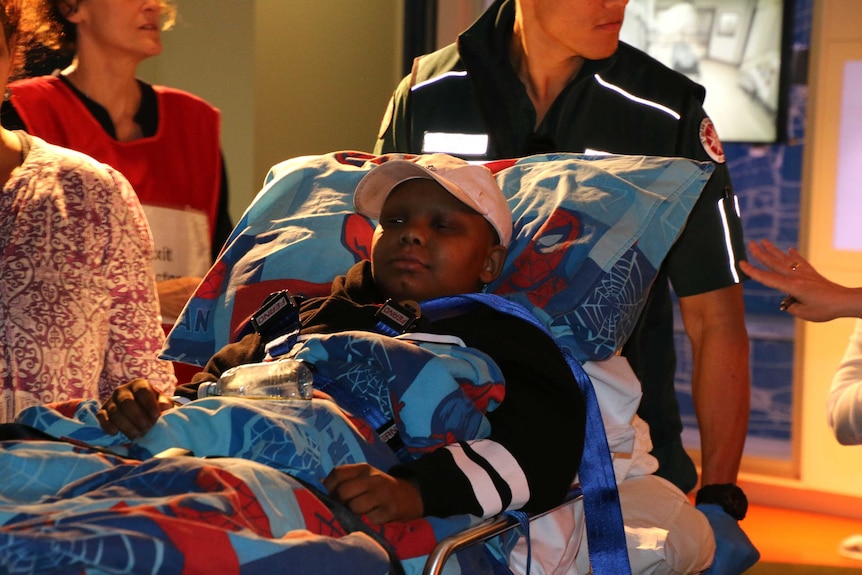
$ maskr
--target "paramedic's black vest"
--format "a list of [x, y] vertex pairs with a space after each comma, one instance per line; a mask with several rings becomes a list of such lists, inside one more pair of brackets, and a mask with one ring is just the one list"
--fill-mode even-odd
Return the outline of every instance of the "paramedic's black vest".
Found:
[[[604, 61], [586, 61], [577, 78], [560, 95], [540, 128], [549, 132], [528, 137], [516, 136], [511, 124], [527, 94], [517, 95], [523, 88], [510, 68], [503, 74], [488, 72], [495, 67], [487, 58], [500, 56], [482, 52], [482, 39], [461, 37], [458, 42], [415, 60], [411, 77], [412, 86], [406, 110], [409, 149], [401, 152], [422, 153], [425, 132], [447, 132], [455, 134], [488, 134], [487, 152], [480, 155], [456, 154], [470, 160], [508, 159], [552, 151], [582, 153], [589, 149], [624, 154], [643, 154], [687, 157], [709, 161], [705, 150], [691, 147], [699, 142], [691, 134], [702, 118], [703, 88], [687, 78], [661, 66], [640, 51], [621, 42], [617, 54]], [[683, 489], [691, 488], [696, 478], [692, 462], [683, 452], [679, 439], [683, 428], [675, 390], [676, 355], [674, 345], [672, 301], [666, 273], [661, 268], [643, 312], [623, 352], [644, 387], [644, 393], [638, 413], [649, 424], [654, 447], [672, 445], [685, 479], [675, 479]], [[674, 118], [667, 110], [681, 114], [685, 121]], [[643, 99], [660, 106], [656, 107], [641, 104]], [[498, 52], [504, 49], [496, 38]]]
[[[511, 128], [512, 107], [519, 105], [504, 77], [470, 73], [455, 44], [415, 60], [411, 76], [412, 86], [406, 112], [409, 149], [411, 153], [422, 153], [425, 132], [440, 132], [458, 134], [489, 134], [488, 150], [482, 155], [453, 154], [474, 160], [487, 160], [517, 158], [535, 153], [554, 152], [584, 153], [587, 149], [639, 155], [650, 149], [649, 155], [685, 156], [700, 160], [710, 159], [702, 149], [691, 149], [682, 154], [680, 144], [690, 139], [688, 130], [667, 111], [634, 103], [627, 96], [600, 84], [597, 74], [609, 84], [685, 116], [693, 104], [702, 104], [705, 93], [702, 87], [671, 71], [649, 66], [628, 65], [623, 63], [648, 58], [642, 52], [621, 43], [619, 51], [627, 53], [621, 62], [615, 56], [603, 61], [587, 61], [578, 76], [557, 99], [542, 127], [549, 132], [547, 144], [532, 146], [529, 138], [515, 137]], [[626, 124], [625, 139], [612, 125], [619, 122]], [[577, 109], [591, 109], [591, 114], [580, 114]], [[613, 117], [612, 124], [599, 119]]]

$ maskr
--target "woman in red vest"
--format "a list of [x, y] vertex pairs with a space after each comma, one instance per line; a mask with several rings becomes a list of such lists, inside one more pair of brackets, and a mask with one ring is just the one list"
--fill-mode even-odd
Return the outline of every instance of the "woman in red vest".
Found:
[[75, 52], [70, 66], [49, 76], [34, 77], [10, 84], [11, 97], [4, 113], [5, 124], [14, 128], [17, 114], [21, 128], [48, 141], [83, 152], [118, 169], [129, 179], [146, 211], [155, 243], [154, 262], [164, 324], [172, 323], [211, 264], [232, 228], [227, 211], [227, 187], [220, 145], [220, 116], [217, 110], [198, 97], [179, 90], [148, 84], [136, 78], [139, 63], [162, 52], [161, 31], [172, 25], [176, 11], [173, 3], [162, 0], [47, 0], [50, 21], [62, 28], [64, 48]]
[[[152, 266], [152, 239], [141, 206], [127, 180], [119, 172], [85, 155], [47, 143], [41, 138], [0, 127], [0, 327], [0, 422], [12, 421], [20, 410], [31, 405], [81, 399], [106, 399], [117, 386], [140, 377], [152, 382], [169, 394], [176, 383], [170, 363], [156, 359], [164, 337], [158, 321], [158, 306]], [[11, 71], [22, 61], [20, 46], [34, 36], [39, 28], [33, 0], [0, 0], [0, 91], [4, 90]]]

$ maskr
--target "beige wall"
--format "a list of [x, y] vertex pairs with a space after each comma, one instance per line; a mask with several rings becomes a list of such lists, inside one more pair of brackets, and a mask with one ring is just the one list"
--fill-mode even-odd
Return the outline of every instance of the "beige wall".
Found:
[[229, 173], [232, 217], [238, 219], [260, 186], [270, 166], [287, 158], [344, 149], [371, 150], [389, 96], [400, 77], [402, 3], [398, 0], [365, 0], [361, 2], [285, 0], [180, 0], [178, 25], [164, 36], [164, 54], [142, 65], [141, 76], [146, 80], [188, 90], [202, 97], [221, 109], [223, 120], [222, 141]]
[[393, 0], [346, 2], [342, 0], [317, 0], [313, 1], [257, 0], [255, 6], [257, 24], [255, 40], [257, 73], [254, 82], [257, 108], [254, 123], [256, 138], [255, 173], [261, 174], [273, 164], [289, 157], [347, 149], [371, 151], [388, 98], [400, 77], [400, 2]]

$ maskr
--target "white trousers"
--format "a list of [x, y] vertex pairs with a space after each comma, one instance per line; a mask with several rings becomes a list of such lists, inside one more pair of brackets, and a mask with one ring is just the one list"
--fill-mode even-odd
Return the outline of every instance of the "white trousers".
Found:
[[[715, 548], [713, 533], [706, 517], [697, 510], [680, 490], [665, 480], [653, 474], [628, 478], [618, 485], [628, 553], [633, 575], [702, 573], [711, 564]], [[530, 573], [534, 575], [587, 575], [590, 570], [582, 501], [577, 501], [532, 521], [530, 527], [532, 558]], [[522, 537], [510, 555], [510, 568], [519, 575], [526, 573], [527, 544]]]

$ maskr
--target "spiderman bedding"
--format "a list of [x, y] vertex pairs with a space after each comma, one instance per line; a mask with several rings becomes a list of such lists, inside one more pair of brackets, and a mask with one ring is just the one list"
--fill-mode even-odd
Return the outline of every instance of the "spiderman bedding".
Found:
[[[385, 470], [398, 461], [396, 456], [365, 421], [339, 406], [318, 390], [312, 400], [260, 401], [223, 397], [201, 399], [166, 412], [146, 436], [135, 441], [102, 433], [95, 417], [99, 405], [91, 400], [25, 409], [17, 421], [64, 441], [24, 439], [0, 441], [0, 573], [254, 573], [293, 572], [371, 574], [420, 572], [436, 542], [477, 522], [474, 517], [428, 518], [372, 528], [328, 498], [320, 482], [334, 466], [364, 461]], [[502, 395], [502, 376], [495, 364], [479, 351], [444, 344], [414, 345], [372, 334], [349, 333], [310, 339], [300, 352], [302, 358], [314, 361], [342, 391], [374, 399], [375, 407], [391, 418], [394, 404], [398, 409], [397, 426], [409, 457], [449, 441], [486, 437], [491, 426], [483, 413], [496, 407]], [[458, 554], [447, 566], [447, 573], [491, 573], [491, 566], [481, 547]], [[188, 449], [194, 456], [152, 457], [172, 448]], [[359, 363], [348, 361], [349, 353], [372, 359]]]
[[[364, 420], [316, 391], [313, 401], [268, 402], [221, 398], [203, 399], [167, 412], [142, 440], [104, 436], [94, 416], [99, 406], [94, 401], [28, 408], [17, 421], [63, 441], [0, 440], [0, 573], [257, 573], [292, 572], [371, 574], [420, 572], [436, 542], [478, 521], [474, 517], [429, 518], [372, 529], [327, 499], [320, 482], [334, 466], [362, 461], [387, 470], [397, 458]], [[547, 155], [492, 166], [517, 220], [505, 271], [490, 289], [536, 313], [573, 357], [581, 361], [607, 358], [627, 339], [662, 259], [684, 226], [690, 209], [712, 172], [712, 165], [670, 158]], [[276, 167], [170, 333], [161, 357], [203, 366], [215, 351], [236, 338], [265, 295], [283, 289], [310, 296], [327, 294], [331, 278], [367, 256], [373, 224], [351, 210], [352, 190], [367, 170], [388, 159], [354, 151], [289, 160]], [[487, 437], [490, 428], [484, 413], [497, 407], [503, 382], [495, 364], [465, 348], [442, 351], [424, 345], [425, 361], [449, 376], [445, 383], [423, 384], [418, 365], [398, 360], [398, 350], [386, 348], [380, 359], [411, 365], [387, 383], [379, 365], [366, 365], [364, 374], [345, 366], [345, 383], [358, 396], [378, 398], [377, 407], [393, 417], [392, 405], [399, 405], [398, 429], [409, 451], [417, 453], [450, 441]], [[515, 536], [463, 550], [447, 563], [446, 573], [492, 573], [486, 549], [496, 558], [506, 557]], [[351, 346], [373, 344], [347, 340], [315, 348], [329, 360], [343, 356]], [[171, 448], [188, 449], [195, 457], [153, 457]]]

